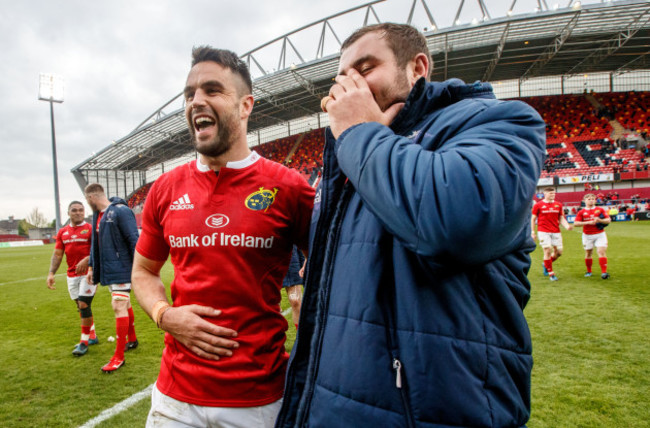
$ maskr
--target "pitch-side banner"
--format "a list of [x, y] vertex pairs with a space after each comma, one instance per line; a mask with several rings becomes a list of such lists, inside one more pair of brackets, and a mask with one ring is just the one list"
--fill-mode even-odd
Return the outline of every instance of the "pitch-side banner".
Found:
[[559, 184], [571, 184], [593, 182], [610, 182], [614, 180], [614, 173], [608, 173], [606, 174], [596, 174], [577, 176], [563, 177], [559, 177]]
[[547, 177], [545, 178], [540, 178], [537, 185], [540, 186], [549, 186], [553, 185], [553, 177]]

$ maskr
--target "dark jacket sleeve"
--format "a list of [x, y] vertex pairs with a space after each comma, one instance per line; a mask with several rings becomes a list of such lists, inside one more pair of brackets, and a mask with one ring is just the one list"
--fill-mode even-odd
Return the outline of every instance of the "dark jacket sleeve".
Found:
[[337, 157], [341, 168], [369, 208], [386, 228], [410, 250], [427, 257], [438, 258], [441, 263], [451, 260], [473, 264], [483, 263], [506, 254], [521, 244], [522, 229], [529, 220], [530, 204], [541, 169], [545, 143], [545, 124], [532, 108], [521, 102], [501, 102], [494, 100], [464, 100], [446, 109], [428, 126], [423, 128], [417, 145], [412, 140], [395, 134], [390, 128], [377, 123], [365, 123], [346, 130], [337, 141]]
[[135, 254], [135, 250], [139, 235], [135, 216], [129, 207], [125, 205], [118, 205], [119, 215], [118, 217], [119, 221], [118, 226], [121, 234], [124, 239], [130, 254], [131, 260], [133, 260]]

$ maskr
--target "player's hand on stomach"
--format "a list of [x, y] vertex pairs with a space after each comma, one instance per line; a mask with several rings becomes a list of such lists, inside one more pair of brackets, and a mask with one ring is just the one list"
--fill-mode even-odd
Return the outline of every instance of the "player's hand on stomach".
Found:
[[161, 327], [187, 348], [200, 357], [213, 360], [218, 360], [222, 357], [232, 356], [233, 349], [237, 349], [239, 345], [233, 338], [237, 337], [237, 332], [231, 329], [219, 326], [206, 321], [204, 317], [218, 317], [222, 312], [211, 307], [196, 305], [187, 305], [178, 307], [173, 307], [166, 310], [161, 319]]

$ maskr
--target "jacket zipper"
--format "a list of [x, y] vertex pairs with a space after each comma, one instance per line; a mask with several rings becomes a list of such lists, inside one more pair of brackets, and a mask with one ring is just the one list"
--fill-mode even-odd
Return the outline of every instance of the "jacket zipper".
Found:
[[[327, 163], [323, 172], [320, 189], [322, 197], [321, 206], [321, 212], [316, 224], [316, 231], [321, 230], [327, 220], [331, 220], [331, 216], [323, 208], [329, 205], [325, 203], [326, 193], [326, 188], [331, 172], [331, 165]], [[306, 396], [304, 388], [296, 402], [292, 403], [291, 405], [295, 405], [294, 424], [299, 425], [304, 424], [304, 420], [307, 415], [300, 415], [302, 397]], [[276, 422], [276, 426], [282, 426], [286, 424], [287, 417], [282, 416], [288, 411], [290, 405], [291, 398], [286, 396], [282, 405]], [[287, 369], [286, 380], [285, 393], [293, 388], [295, 384], [295, 368], [293, 365]], [[308, 279], [311, 279], [311, 274], [312, 266], [315, 262], [314, 257], [308, 257], [304, 277], [306, 283]], [[327, 241], [327, 233], [325, 233], [325, 238], [322, 239], [315, 233], [313, 245], [324, 245]], [[301, 310], [300, 320], [301, 322], [305, 312]], [[305, 378], [306, 382], [309, 382], [309, 377], [306, 373]], [[307, 357], [307, 365], [309, 365], [311, 358]], [[296, 337], [295, 347], [298, 341], [298, 337]], [[324, 266], [321, 261], [321, 271]], [[335, 213], [337, 204], [334, 204]], [[342, 187], [341, 193], [345, 190]], [[322, 278], [322, 273], [318, 280]], [[315, 331], [314, 334], [320, 334]], [[325, 148], [327, 151], [327, 143]], [[318, 296], [314, 297], [318, 300]]]
[[414, 428], [415, 426], [413, 419], [409, 402], [407, 395], [407, 391], [403, 388], [402, 373], [402, 363], [397, 357], [393, 356], [392, 367], [395, 371], [396, 381], [396, 387], [399, 391], [401, 396], [403, 407], [404, 407], [407, 426], [410, 428]]

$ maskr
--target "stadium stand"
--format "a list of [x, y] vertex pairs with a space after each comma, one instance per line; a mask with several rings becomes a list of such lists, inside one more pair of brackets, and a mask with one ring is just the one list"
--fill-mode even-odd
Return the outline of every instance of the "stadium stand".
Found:
[[153, 182], [144, 185], [131, 194], [127, 200], [127, 205], [132, 209], [141, 208], [151, 187], [153, 184]]
[[314, 173], [322, 168], [322, 150], [324, 146], [324, 131], [322, 128], [307, 132], [303, 137], [299, 145], [293, 155], [286, 164], [290, 167], [299, 171], [310, 183]]
[[[650, 95], [646, 93], [623, 93], [560, 95], [524, 98], [519, 99], [535, 107], [546, 122], [547, 140], [547, 156], [542, 178], [554, 176], [589, 175], [603, 173], [627, 173], [631, 171], [647, 171], [647, 164], [643, 153], [635, 148], [628, 148], [626, 132], [643, 132], [643, 135], [634, 135], [635, 140], [646, 137], [644, 128], [627, 129], [626, 125], [634, 124], [645, 125], [646, 118], [645, 103], [650, 102]], [[619, 123], [619, 117], [625, 120], [625, 126]], [[644, 178], [642, 174], [637, 178]]]
[[24, 241], [29, 239], [27, 238], [19, 235], [9, 234], [0, 234], [0, 242], [7, 242]]

